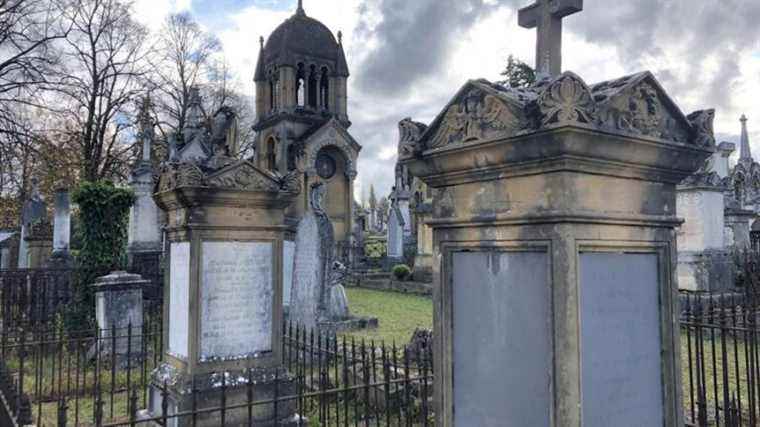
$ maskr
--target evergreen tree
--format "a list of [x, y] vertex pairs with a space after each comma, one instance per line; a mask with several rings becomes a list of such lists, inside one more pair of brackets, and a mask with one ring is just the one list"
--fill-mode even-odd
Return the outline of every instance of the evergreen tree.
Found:
[[505, 79], [498, 82], [501, 85], [513, 88], [521, 88], [530, 86], [535, 82], [536, 78], [535, 70], [532, 67], [516, 58], [512, 55], [508, 56], [506, 69], [499, 74]]

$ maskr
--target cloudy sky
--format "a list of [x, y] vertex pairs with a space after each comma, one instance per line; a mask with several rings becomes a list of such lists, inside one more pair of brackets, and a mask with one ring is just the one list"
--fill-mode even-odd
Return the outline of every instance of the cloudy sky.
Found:
[[[353, 123], [351, 132], [364, 147], [360, 157], [357, 196], [374, 184], [379, 193], [386, 194], [392, 185], [397, 139], [397, 122], [407, 116], [428, 124], [466, 80], [476, 78], [497, 79], [510, 53], [530, 64], [534, 63], [535, 31], [518, 28], [516, 10], [533, 0], [304, 0], [305, 13], [325, 23], [333, 32], [342, 31], [350, 69], [349, 116]], [[747, 113], [754, 152], [760, 155], [760, 0], [585, 0], [584, 11], [565, 20], [564, 69], [579, 73], [589, 84], [648, 69], [654, 73], [685, 113], [704, 108], [717, 108], [716, 131], [720, 140], [738, 142], [740, 114]], [[259, 49], [258, 37], [266, 37], [295, 10], [297, 0], [136, 0], [136, 12], [144, 23], [155, 30], [169, 12], [190, 11], [206, 28], [221, 39], [227, 57], [252, 95], [253, 75]]]

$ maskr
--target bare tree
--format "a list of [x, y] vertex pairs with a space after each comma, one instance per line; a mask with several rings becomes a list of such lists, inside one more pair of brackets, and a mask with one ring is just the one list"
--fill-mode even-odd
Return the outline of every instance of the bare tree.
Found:
[[81, 154], [81, 164], [82, 178], [89, 180], [123, 177], [134, 143], [128, 132], [133, 124], [129, 118], [134, 112], [135, 101], [143, 90], [143, 81], [147, 68], [146, 56], [148, 52], [146, 45], [147, 30], [132, 18], [130, 3], [122, 0], [77, 0], [65, 12], [63, 17], [72, 27], [64, 54], [65, 69], [65, 80], [62, 90], [67, 109], [67, 122], [76, 125], [62, 130], [63, 137], [77, 145]]
[[0, 0], [0, 78], [0, 133], [29, 133], [29, 128], [20, 125], [24, 121], [17, 118], [15, 112], [25, 105], [40, 105], [37, 95], [40, 91], [57, 84], [57, 75], [55, 71], [59, 58], [54, 42], [68, 36], [71, 26], [59, 19], [65, 5], [62, 0]]
[[189, 13], [179, 13], [168, 17], [159, 35], [155, 57], [152, 61], [153, 65], [153, 93], [158, 94], [153, 98], [159, 114], [158, 127], [165, 139], [170, 133], [179, 131], [185, 127], [191, 99], [191, 89], [203, 83], [214, 55], [221, 51], [220, 42], [201, 28]]
[[242, 84], [232, 71], [231, 67], [224, 57], [219, 57], [210, 61], [208, 68], [207, 79], [208, 83], [204, 86], [206, 95], [205, 99], [208, 113], [212, 114], [224, 106], [232, 108], [237, 115], [238, 127], [238, 141], [240, 157], [246, 158], [253, 156], [255, 137], [253, 127], [256, 118], [251, 96], [245, 94]]

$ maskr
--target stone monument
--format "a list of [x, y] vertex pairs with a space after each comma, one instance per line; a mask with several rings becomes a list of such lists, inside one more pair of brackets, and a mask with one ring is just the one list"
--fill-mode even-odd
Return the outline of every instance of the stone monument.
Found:
[[52, 255], [48, 263], [49, 267], [62, 268], [73, 266], [73, 259], [70, 253], [71, 220], [70, 197], [68, 189], [60, 189], [56, 191], [54, 213], [53, 236], [53, 244]]
[[[157, 285], [163, 284], [160, 278], [160, 262], [163, 250], [160, 212], [153, 198], [155, 170], [151, 159], [152, 145], [154, 138], [154, 125], [150, 113], [150, 100], [147, 96], [143, 101], [138, 119], [139, 129], [138, 138], [141, 143], [141, 156], [132, 169], [129, 184], [135, 195], [135, 202], [130, 209], [127, 250], [129, 271], [140, 274], [146, 279]], [[148, 297], [158, 297], [149, 293]]]
[[22, 222], [19, 243], [18, 268], [30, 268], [30, 251], [28, 239], [32, 225], [39, 223], [41, 221], [46, 221], [47, 213], [47, 207], [42, 198], [40, 193], [37, 179], [34, 176], [31, 180], [32, 184], [31, 196], [24, 204], [22, 208]]
[[348, 307], [348, 302], [343, 284], [347, 272], [345, 267], [335, 260], [335, 243], [332, 224], [322, 207], [325, 188], [321, 183], [314, 183], [311, 187], [309, 200], [311, 206], [299, 222], [296, 234], [295, 255], [289, 317], [295, 324], [308, 330], [318, 330], [326, 332], [333, 332], [377, 326], [377, 320], [351, 317]]
[[724, 194], [727, 188], [719, 172], [727, 161], [726, 152], [728, 148], [724, 142], [712, 157], [694, 174], [686, 178], [677, 188], [676, 212], [684, 221], [677, 233], [678, 253], [678, 283], [680, 289], [695, 291], [725, 290], [733, 288], [732, 258], [729, 246], [726, 246], [726, 234]]
[[25, 242], [27, 259], [26, 268], [33, 269], [42, 268], [47, 265], [52, 255], [53, 237], [53, 226], [47, 217], [43, 217], [35, 222], [30, 223], [26, 230], [26, 235], [24, 239]]
[[108, 355], [114, 353], [119, 363], [125, 366], [129, 366], [140, 361], [143, 356], [142, 352], [143, 318], [143, 292], [154, 285], [140, 276], [122, 271], [117, 271], [105, 276], [98, 278], [93, 286], [95, 291], [95, 309], [97, 322], [100, 333], [99, 351]]
[[388, 216], [387, 235], [387, 256], [389, 264], [398, 264], [404, 262], [404, 254], [405, 220], [400, 208], [396, 205], [392, 205]]
[[[685, 116], [648, 71], [590, 86], [572, 72], [559, 73], [558, 33], [540, 33], [539, 40], [555, 40], [548, 47], [548, 75], [527, 89], [510, 89], [482, 80], [467, 82], [418, 139], [404, 143], [402, 164], [437, 191], [430, 223], [434, 234], [434, 330], [437, 426], [683, 426], [676, 290], [676, 185], [693, 172], [715, 151], [710, 110]], [[563, 15], [579, 8], [582, 2], [541, 0], [531, 11], [543, 10], [542, 19], [552, 24]]]
[[[192, 142], [208, 157], [193, 156], [186, 160], [164, 163], [155, 196], [158, 205], [168, 216], [169, 268], [167, 286], [164, 291], [164, 323], [165, 363], [154, 373], [149, 392], [149, 407], [144, 416], [161, 416], [161, 387], [165, 380], [169, 385], [169, 414], [190, 410], [193, 400], [189, 391], [193, 382], [198, 390], [195, 396], [199, 410], [220, 406], [220, 376], [240, 379], [230, 383], [226, 393], [227, 405], [245, 402], [249, 369], [252, 370], [256, 400], [272, 399], [275, 388], [281, 396], [293, 392], [294, 382], [282, 365], [282, 349], [284, 241], [288, 230], [285, 221], [285, 211], [301, 191], [301, 183], [295, 174], [284, 177], [232, 157], [234, 142], [225, 138], [200, 140]], [[285, 425], [295, 414], [295, 402], [278, 402], [276, 413], [273, 405], [257, 405], [254, 409], [254, 423]], [[248, 408], [227, 410], [227, 423], [240, 426], [247, 419]], [[198, 426], [217, 426], [220, 413], [199, 415]], [[175, 420], [175, 425], [189, 425], [190, 420]]]

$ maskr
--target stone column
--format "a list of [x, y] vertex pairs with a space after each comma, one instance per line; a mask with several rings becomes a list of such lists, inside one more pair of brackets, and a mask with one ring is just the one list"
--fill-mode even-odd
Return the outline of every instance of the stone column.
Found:
[[93, 286], [95, 293], [95, 305], [96, 317], [101, 340], [99, 349], [110, 356], [114, 352], [119, 363], [125, 366], [131, 366], [142, 358], [143, 310], [143, 292], [153, 286], [150, 281], [144, 280], [140, 275], [132, 274], [122, 271], [117, 271], [97, 279]]
[[67, 267], [72, 265], [73, 260], [70, 254], [71, 215], [70, 206], [70, 197], [67, 189], [60, 189], [56, 191], [53, 231], [53, 246], [52, 255], [49, 264], [52, 267]]
[[151, 160], [152, 146], [154, 135], [152, 120], [149, 113], [150, 101], [146, 100], [140, 115], [140, 138], [142, 142], [142, 153], [141, 158], [135, 165], [132, 171], [129, 183], [135, 195], [135, 202], [130, 209], [127, 252], [128, 258], [128, 270], [132, 273], [138, 274], [155, 284], [145, 296], [152, 300], [159, 299], [158, 291], [162, 282], [160, 272], [161, 258], [163, 254], [163, 237], [161, 227], [160, 210], [153, 199], [154, 181], [154, 168]]
[[[648, 72], [594, 88], [618, 88], [596, 96], [578, 76], [569, 72], [520, 93], [475, 80], [462, 88], [421, 138], [406, 146], [402, 162], [428, 185], [437, 189], [431, 223], [434, 235], [434, 318], [437, 426], [513, 425], [569, 427], [619, 425], [682, 426], [676, 288], [676, 185], [714, 152], [710, 111], [684, 117]], [[619, 117], [644, 92], [652, 108], [636, 110], [629, 126], [606, 117]]]
[[[169, 414], [192, 409], [193, 397], [189, 392], [191, 384], [195, 383], [198, 409], [220, 406], [219, 377], [224, 375], [237, 379], [229, 384], [226, 395], [228, 405], [245, 402], [249, 369], [253, 370], [255, 400], [272, 398], [276, 386], [281, 396], [293, 393], [294, 381], [284, 370], [282, 353], [284, 242], [292, 231], [285, 223], [285, 211], [298, 195], [301, 181], [298, 172], [282, 179], [245, 161], [208, 174], [192, 162], [174, 165], [162, 174], [155, 200], [168, 216], [169, 268], [167, 286], [164, 291], [164, 322], [165, 364], [155, 372], [150, 390], [148, 414], [159, 416], [161, 412], [161, 386], [165, 379], [169, 385]], [[278, 420], [274, 420], [273, 404], [254, 406], [254, 421], [268, 425], [294, 417], [295, 402], [278, 402]], [[226, 411], [228, 425], [242, 425], [247, 419], [247, 408]], [[199, 415], [197, 426], [218, 426], [220, 412]], [[177, 421], [174, 425], [191, 425], [188, 419]]]

